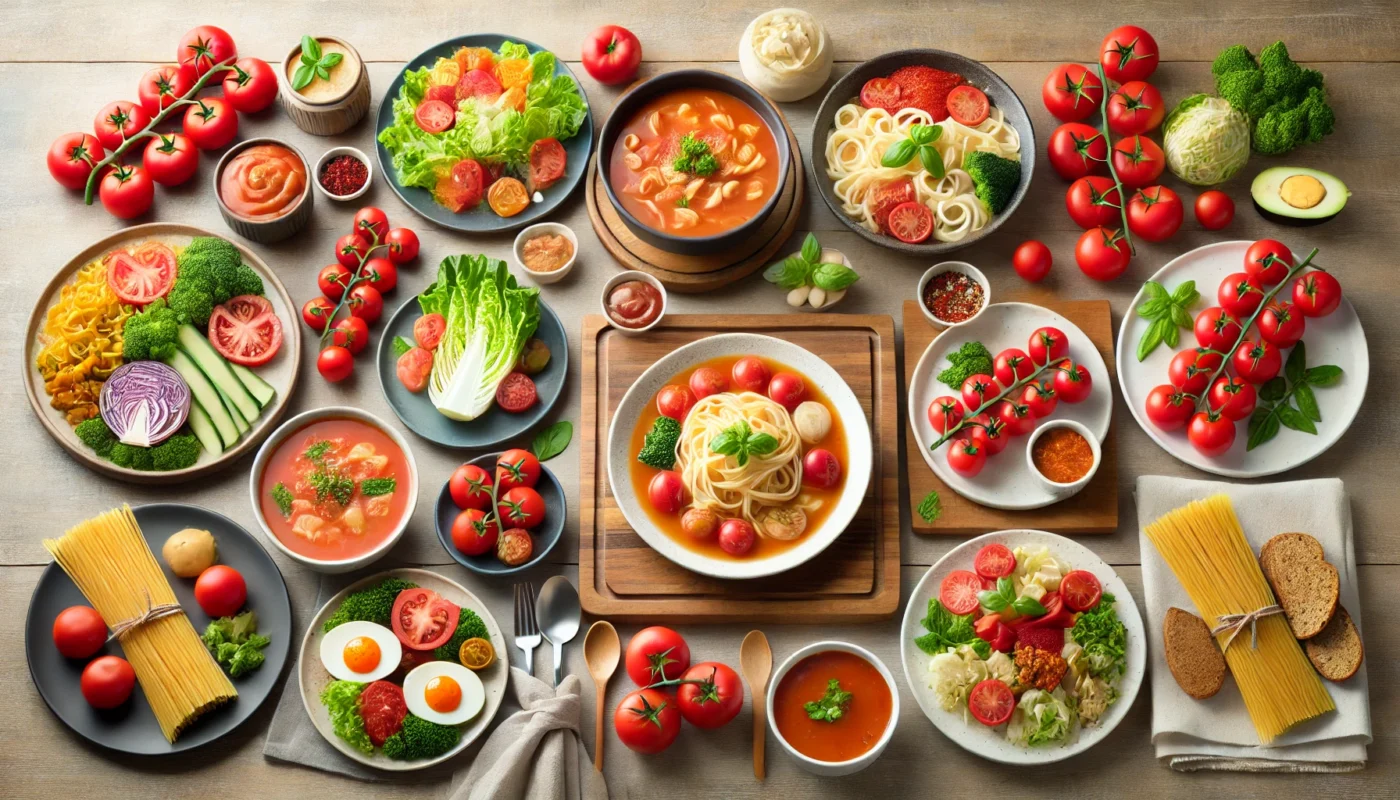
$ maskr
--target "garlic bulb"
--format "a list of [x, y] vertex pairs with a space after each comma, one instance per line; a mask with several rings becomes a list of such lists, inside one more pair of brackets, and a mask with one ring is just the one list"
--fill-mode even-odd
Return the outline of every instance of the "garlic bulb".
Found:
[[739, 61], [745, 80], [777, 102], [791, 102], [800, 100], [818, 91], [830, 77], [832, 66], [832, 48], [824, 27], [805, 11], [793, 8], [778, 8], [760, 15], [747, 26], [739, 44]]

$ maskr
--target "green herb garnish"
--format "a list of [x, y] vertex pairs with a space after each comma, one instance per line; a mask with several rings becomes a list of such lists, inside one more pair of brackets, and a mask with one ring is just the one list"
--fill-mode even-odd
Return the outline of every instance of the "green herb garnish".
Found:
[[826, 692], [819, 701], [810, 701], [804, 704], [804, 709], [811, 720], [834, 723], [843, 717], [849, 704], [853, 697], [852, 692], [841, 690], [839, 680], [833, 678], [828, 681]]
[[989, 658], [991, 654], [990, 644], [976, 635], [973, 624], [973, 615], [954, 615], [943, 606], [937, 598], [931, 598], [928, 603], [928, 611], [921, 623], [928, 633], [915, 638], [915, 644], [927, 654], [936, 655], [964, 645], [970, 646], [983, 659]]
[[1275, 437], [1282, 427], [1315, 435], [1317, 431], [1315, 423], [1322, 420], [1314, 389], [1335, 385], [1343, 377], [1343, 370], [1334, 364], [1307, 368], [1304, 342], [1300, 340], [1290, 353], [1282, 376], [1276, 376], [1258, 389], [1258, 403], [1248, 422], [1247, 450], [1251, 450]]
[[1104, 593], [1095, 607], [1080, 614], [1071, 632], [1072, 639], [1083, 648], [1089, 672], [1095, 676], [1107, 679], [1126, 672], [1126, 628], [1113, 610], [1116, 599], [1111, 593]]
[[843, 263], [821, 262], [822, 249], [814, 235], [810, 233], [805, 238], [800, 252], [769, 266], [764, 273], [764, 279], [788, 291], [807, 285], [814, 286], [828, 292], [845, 290], [859, 279], [859, 275]]
[[683, 195], [675, 201], [675, 205], [680, 208], [689, 208], [690, 203], [689, 198]]
[[881, 165], [887, 168], [897, 168], [905, 166], [917, 155], [923, 167], [934, 179], [942, 179], [945, 175], [945, 167], [942, 156], [933, 145], [941, 136], [942, 128], [938, 125], [924, 125], [916, 124], [911, 126], [909, 137], [898, 142], [888, 148], [882, 156]]
[[745, 466], [751, 456], [762, 456], [773, 452], [779, 445], [778, 439], [769, 434], [753, 431], [746, 421], [740, 421], [722, 431], [711, 439], [709, 446], [711, 451], [721, 455], [734, 457], [739, 466]]
[[382, 477], [366, 479], [360, 483], [360, 491], [363, 496], [370, 497], [390, 494], [396, 490], [396, 479], [393, 477]]
[[292, 88], [297, 92], [310, 85], [316, 77], [326, 81], [330, 80], [329, 70], [340, 64], [344, 57], [339, 53], [323, 54], [319, 41], [308, 35], [302, 37], [302, 49], [299, 65], [293, 75]]
[[1179, 341], [1179, 328], [1192, 329], [1193, 320], [1189, 310], [1199, 299], [1199, 292], [1195, 289], [1195, 281], [1185, 281], [1170, 292], [1160, 284], [1150, 280], [1144, 284], [1145, 300], [1137, 309], [1138, 314], [1151, 323], [1138, 344], [1137, 357], [1141, 362], [1163, 342], [1170, 348], [1175, 348]]
[[933, 523], [938, 519], [942, 512], [941, 501], [938, 491], [934, 490], [929, 492], [923, 499], [917, 507], [917, 511], [921, 518], [927, 523]]
[[320, 464], [324, 459], [324, 457], [331, 447], [331, 442], [324, 440], [316, 442], [312, 445], [303, 453], [303, 457], [311, 461]]
[[1026, 616], [1039, 616], [1047, 613], [1047, 609], [1035, 598], [1028, 596], [1016, 596], [1010, 577], [1003, 577], [998, 579], [995, 589], [982, 591], [978, 595], [979, 604], [990, 612], [1000, 612], [1010, 607], [1019, 615]]
[[539, 461], [546, 461], [562, 453], [570, 443], [573, 433], [573, 427], [570, 421], [562, 420], [550, 426], [539, 433], [532, 442], [531, 450]]
[[279, 482], [271, 489], [271, 495], [278, 507], [284, 517], [289, 517], [294, 498], [290, 490], [283, 483]]
[[323, 501], [329, 498], [334, 500], [341, 506], [347, 505], [353, 497], [355, 486], [354, 480], [344, 473], [324, 468], [310, 474], [307, 478], [308, 482], [316, 492], [317, 499]]
[[270, 638], [256, 633], [257, 621], [256, 612], [246, 611], [232, 617], [223, 617], [210, 622], [201, 638], [206, 647], [220, 665], [226, 669], [232, 678], [238, 678], [259, 668], [266, 661], [262, 650], [270, 644]]
[[392, 348], [396, 356], [401, 356], [408, 352], [415, 346], [413, 342], [402, 336], [395, 336], [392, 341]]
[[681, 154], [673, 160], [672, 166], [675, 171], [692, 174], [701, 177], [707, 177], [719, 169], [719, 163], [711, 152], [710, 147], [707, 143], [694, 137], [692, 133], [687, 133], [680, 141]]
[[990, 375], [993, 371], [993, 362], [992, 355], [982, 343], [977, 341], [964, 342], [957, 352], [947, 355], [951, 366], [937, 374], [937, 380], [958, 391], [969, 376], [979, 374]]

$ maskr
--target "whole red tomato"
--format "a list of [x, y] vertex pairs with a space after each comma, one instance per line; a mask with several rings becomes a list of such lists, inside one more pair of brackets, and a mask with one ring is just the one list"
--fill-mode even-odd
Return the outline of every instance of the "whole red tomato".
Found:
[[1161, 124], [1165, 115], [1164, 103], [1160, 92], [1150, 84], [1142, 81], [1130, 81], [1120, 86], [1109, 99], [1107, 122], [1114, 135], [1129, 136], [1148, 132]]
[[226, 100], [216, 97], [205, 97], [200, 99], [186, 111], [183, 123], [185, 133], [198, 148], [209, 150], [223, 148], [233, 140], [238, 131], [238, 121], [237, 114]]
[[989, 450], [982, 438], [972, 436], [968, 438], [957, 438], [950, 443], [947, 453], [947, 461], [950, 468], [959, 475], [968, 478], [977, 476], [985, 465]]
[[154, 184], [146, 170], [138, 165], [117, 165], [103, 176], [99, 189], [99, 197], [104, 207], [115, 216], [121, 219], [131, 219], [145, 213], [152, 205], [154, 194]]
[[1062, 122], [1077, 122], [1088, 117], [1097, 111], [1104, 95], [1102, 82], [1096, 74], [1079, 64], [1067, 63], [1055, 67], [1047, 77], [1042, 87], [1042, 99], [1048, 111]]
[[1259, 316], [1258, 323], [1261, 338], [1281, 349], [1293, 347], [1303, 336], [1305, 329], [1305, 317], [1291, 302], [1275, 300], [1269, 304]]
[[1012, 436], [1019, 436], [1027, 434], [1035, 427], [1036, 418], [1028, 405], [1010, 400], [1003, 400], [993, 409], [993, 413], [1005, 424], [1008, 431]]
[[376, 207], [362, 207], [354, 217], [352, 232], [358, 234], [368, 241], [382, 244], [385, 240], [389, 230], [388, 218], [384, 211]]
[[194, 583], [194, 592], [197, 603], [206, 614], [214, 618], [233, 615], [243, 607], [247, 600], [247, 586], [244, 578], [235, 568], [221, 564], [217, 564], [202, 571]]
[[369, 242], [362, 236], [353, 233], [343, 236], [337, 240], [335, 247], [336, 257], [340, 264], [350, 269], [357, 269], [369, 248]]
[[1178, 231], [1184, 218], [1184, 209], [1181, 200], [1173, 190], [1163, 186], [1150, 186], [1134, 192], [1127, 207], [1128, 226], [1132, 234], [1147, 241], [1158, 242], [1168, 239]]
[[985, 453], [987, 457], [994, 456], [1003, 451], [1009, 443], [1011, 436], [1010, 432], [1006, 430], [1005, 424], [998, 418], [993, 418], [984, 413], [976, 416], [969, 420], [969, 425], [964, 429], [967, 433], [966, 438], [975, 442]]
[[150, 140], [145, 149], [143, 163], [152, 180], [164, 186], [175, 186], [183, 183], [193, 177], [199, 165], [199, 155], [194, 145], [186, 135], [179, 133], [161, 134]]
[[702, 729], [712, 729], [722, 727], [736, 717], [743, 705], [744, 692], [739, 677], [731, 667], [717, 662], [703, 662], [693, 666], [683, 674], [682, 681], [696, 681], [696, 683], [683, 683], [678, 690], [677, 697], [680, 712], [684, 720]]
[[407, 263], [417, 257], [420, 247], [419, 239], [413, 230], [405, 228], [394, 228], [389, 231], [386, 240], [388, 247], [388, 256], [390, 260], [397, 264]]
[[1310, 271], [1297, 278], [1293, 286], [1293, 303], [1306, 317], [1322, 317], [1331, 314], [1340, 305], [1342, 290], [1338, 280], [1329, 273], [1321, 271]]
[[324, 296], [332, 300], [339, 300], [342, 296], [351, 279], [351, 273], [349, 269], [338, 263], [325, 266], [318, 274], [317, 283], [320, 290]]
[[1085, 231], [1078, 240], [1075, 252], [1077, 264], [1086, 275], [1096, 280], [1107, 281], [1117, 278], [1125, 271], [1131, 258], [1131, 252], [1128, 243], [1123, 237], [1120, 229], [1110, 229], [1106, 227], [1096, 227]]
[[84, 698], [92, 707], [100, 709], [113, 709], [126, 702], [135, 686], [136, 680], [134, 669], [125, 659], [112, 655], [106, 655], [93, 660], [83, 669], [80, 679], [80, 691]]
[[1110, 225], [1120, 217], [1121, 202], [1119, 191], [1112, 179], [1104, 176], [1090, 175], [1075, 180], [1066, 193], [1066, 208], [1072, 220], [1082, 228], [1088, 229]]
[[485, 511], [490, 507], [493, 482], [489, 472], [476, 464], [464, 464], [455, 470], [449, 480], [449, 492], [454, 502], [459, 508]]
[[501, 493], [498, 498], [497, 514], [507, 528], [523, 528], [528, 530], [536, 528], [545, 518], [546, 508], [543, 498], [535, 489], [523, 486], [517, 486]]
[[1062, 330], [1053, 326], [1046, 326], [1033, 331], [1029, 338], [1027, 350], [1034, 364], [1042, 366], [1066, 357], [1069, 349], [1068, 337]]
[[1097, 128], [1081, 122], [1071, 122], [1060, 126], [1053, 132], [1048, 145], [1047, 154], [1053, 168], [1063, 179], [1072, 181], [1087, 175], [1106, 172], [1105, 163], [1108, 157], [1108, 142]]
[[930, 424], [936, 432], [941, 434], [958, 425], [961, 421], [965, 413], [964, 405], [957, 399], [951, 396], [944, 395], [936, 398], [929, 405], [927, 413]]
[[1160, 147], [1151, 139], [1141, 134], [1122, 139], [1114, 145], [1112, 157], [1113, 166], [1125, 188], [1131, 189], [1146, 186], [1155, 182], [1165, 169], [1165, 156]]
[[1047, 383], [1034, 381], [1024, 387], [1020, 399], [1021, 403], [1025, 404], [1036, 419], [1044, 418], [1052, 414], [1058, 404], [1058, 396], [1053, 387], [1053, 380]]
[[662, 692], [650, 689], [640, 689], [627, 694], [617, 708], [614, 715], [614, 727], [621, 742], [634, 751], [646, 754], [654, 754], [666, 750], [677, 738], [681, 725], [681, 715], [674, 700]]
[[1154, 38], [1144, 29], [1136, 26], [1126, 25], [1112, 30], [1102, 41], [1100, 49], [1100, 62], [1108, 79], [1118, 83], [1144, 80], [1154, 72], [1159, 62], [1159, 50]]
[[324, 296], [318, 295], [305, 303], [302, 308], [302, 318], [307, 325], [318, 332], [323, 332], [328, 325], [335, 310], [334, 304]]
[[1253, 385], [1235, 378], [1222, 376], [1213, 383], [1209, 393], [1209, 406], [1229, 419], [1235, 421], [1246, 419], [1253, 413], [1257, 400], [1257, 392]]
[[1251, 244], [1245, 255], [1244, 264], [1246, 273], [1263, 285], [1272, 286], [1282, 281], [1294, 264], [1294, 259], [1290, 249], [1280, 241], [1269, 239], [1260, 239]]
[[994, 360], [993, 375], [1002, 387], [1008, 388], [1013, 384], [1030, 375], [1035, 369], [1035, 365], [1025, 351], [1018, 348], [1006, 348], [998, 353]]
[[334, 326], [332, 337], [333, 344], [350, 350], [352, 355], [360, 354], [368, 345], [370, 339], [368, 323], [358, 317], [350, 316], [341, 319]]
[[688, 645], [678, 632], [663, 626], [652, 626], [641, 630], [629, 640], [626, 652], [625, 665], [629, 678], [638, 686], [646, 687], [661, 680], [673, 680], [679, 678], [690, 666], [690, 651]]
[[603, 84], [613, 85], [631, 81], [635, 76], [642, 58], [642, 47], [636, 36], [625, 28], [615, 25], [605, 25], [597, 29], [584, 40], [582, 55], [583, 64], [591, 76]]
[[323, 378], [330, 382], [339, 382], [347, 378], [353, 373], [354, 365], [353, 355], [345, 348], [331, 345], [321, 351], [317, 360], [317, 368]]
[[150, 69], [143, 76], [138, 86], [138, 95], [141, 105], [148, 115], [153, 117], [190, 91], [195, 81], [193, 68], [187, 65], [165, 65]]
[[85, 187], [95, 164], [106, 157], [106, 152], [96, 137], [86, 133], [76, 132], [60, 136], [53, 143], [48, 151], [47, 164], [50, 173], [55, 180], [66, 188], [76, 190]]
[[1218, 287], [1217, 298], [1221, 308], [1240, 319], [1246, 319], [1258, 309], [1264, 298], [1265, 293], [1255, 280], [1249, 277], [1247, 273], [1241, 272], [1226, 276]]
[[398, 271], [397, 267], [389, 258], [381, 257], [374, 257], [365, 262], [361, 275], [370, 282], [368, 283], [382, 294], [393, 290], [397, 286]]
[[1227, 353], [1233, 349], [1241, 333], [1241, 324], [1234, 316], [1218, 306], [1205, 309], [1195, 318], [1193, 329], [1199, 347]]
[[1019, 245], [1013, 254], [1013, 268], [1020, 277], [1029, 282], [1036, 283], [1044, 279], [1049, 273], [1052, 267], [1052, 257], [1050, 249], [1042, 242], [1035, 240], [1030, 240]]
[[150, 123], [151, 118], [144, 108], [129, 101], [122, 100], [110, 103], [99, 112], [94, 122], [94, 128], [98, 139], [108, 150], [113, 150], [120, 146], [125, 140], [137, 134]]
[[539, 460], [532, 452], [518, 447], [504, 451], [496, 460], [495, 476], [498, 491], [504, 493], [516, 487], [535, 487], [540, 477], [542, 470]]
[[1066, 362], [1066, 366], [1055, 370], [1053, 388], [1062, 401], [1071, 404], [1081, 402], [1089, 396], [1092, 390], [1092, 381], [1090, 373], [1084, 365], [1076, 365], [1071, 362]]
[[274, 71], [266, 61], [252, 57], [246, 57], [237, 61], [226, 75], [223, 81], [224, 97], [236, 111], [244, 113], [254, 113], [264, 110], [275, 100], [278, 92], [278, 80]]
[[1214, 457], [1224, 454], [1233, 445], [1236, 435], [1236, 423], [1215, 411], [1197, 412], [1191, 419], [1188, 428], [1188, 439], [1199, 452], [1208, 457]]
[[1146, 413], [1150, 421], [1161, 430], [1172, 431], [1184, 427], [1194, 413], [1195, 399], [1167, 383], [1156, 387], [1150, 391], [1146, 400]]
[[499, 533], [495, 517], [489, 516], [481, 509], [466, 509], [456, 516], [451, 528], [451, 536], [454, 546], [465, 555], [476, 556], [487, 553], [496, 547]]
[[1227, 226], [1233, 219], [1235, 208], [1233, 200], [1226, 194], [1219, 190], [1209, 190], [1199, 195], [1194, 204], [1194, 213], [1199, 223], [1207, 230], [1220, 230]]
[[1168, 377], [1171, 385], [1183, 392], [1198, 397], [1207, 389], [1212, 376], [1224, 360], [1218, 353], [1198, 348], [1180, 351], [1174, 355], [1168, 366]]
[[1276, 377], [1282, 365], [1281, 355], [1277, 347], [1264, 340], [1256, 342], [1246, 338], [1235, 351], [1231, 363], [1238, 376], [1243, 380], [1257, 385], [1266, 383]]
[[201, 25], [188, 32], [180, 41], [177, 53], [179, 63], [190, 66], [194, 69], [196, 78], [201, 77], [215, 65], [236, 57], [235, 45], [230, 35], [221, 28], [210, 25]]
[[379, 291], [369, 284], [361, 283], [351, 289], [348, 305], [351, 314], [361, 318], [370, 323], [376, 322], [382, 314], [383, 306], [383, 298]]

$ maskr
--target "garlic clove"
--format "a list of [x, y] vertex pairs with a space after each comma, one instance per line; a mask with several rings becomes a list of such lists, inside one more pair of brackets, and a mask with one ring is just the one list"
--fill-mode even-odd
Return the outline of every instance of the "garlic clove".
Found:
[[815, 308], [819, 309], [823, 307], [827, 304], [827, 293], [819, 287], [812, 287], [808, 296], [808, 302]]
[[790, 291], [787, 296], [787, 302], [790, 306], [795, 308], [801, 306], [808, 301], [810, 293], [813, 291], [813, 287], [804, 285], [796, 288]]

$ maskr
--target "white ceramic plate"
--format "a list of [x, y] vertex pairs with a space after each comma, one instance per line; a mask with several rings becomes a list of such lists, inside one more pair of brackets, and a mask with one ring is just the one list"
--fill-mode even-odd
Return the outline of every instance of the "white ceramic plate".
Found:
[[[1134, 599], [1116, 572], [1089, 549], [1067, 538], [1046, 532], [1022, 529], [993, 532], [970, 540], [953, 549], [928, 570], [915, 587], [907, 605], [901, 627], [900, 647], [905, 679], [920, 708], [938, 730], [966, 750], [989, 760], [1016, 765], [1046, 764], [1064, 760], [1089, 749], [1110, 734], [1126, 715], [1139, 692], [1147, 661], [1146, 632]], [[939, 705], [927, 678], [930, 659], [913, 641], [926, 632], [921, 622], [927, 613], [929, 599], [937, 598], [941, 582], [952, 570], [971, 569], [976, 552], [989, 543], [1000, 543], [1009, 548], [1048, 546], [1053, 556], [1066, 560], [1072, 568], [1088, 570], [1098, 578], [1105, 593], [1115, 595], [1115, 611], [1127, 630], [1126, 671], [1119, 684], [1120, 697], [1091, 729], [1080, 727], [1067, 743], [1045, 747], [1026, 747], [1007, 741], [1003, 726], [993, 730], [971, 718], [965, 722], [961, 713], [944, 711]]]
[[1040, 478], [1032, 473], [1026, 454], [1029, 436], [1013, 437], [1001, 454], [990, 457], [981, 473], [971, 479], [957, 474], [947, 465], [947, 443], [930, 452], [928, 445], [940, 438], [928, 421], [927, 408], [933, 399], [946, 394], [960, 398], [960, 392], [937, 381], [936, 375], [951, 364], [947, 357], [969, 341], [981, 341], [994, 356], [1005, 348], [1015, 347], [1025, 351], [1031, 334], [1040, 327], [1055, 326], [1069, 336], [1069, 358], [1088, 369], [1093, 384], [1090, 396], [1079, 404], [1059, 403], [1049, 419], [1070, 419], [1085, 425], [1102, 443], [1109, 430], [1112, 410], [1111, 385], [1107, 367], [1094, 344], [1082, 330], [1061, 315], [1042, 307], [1023, 303], [1001, 303], [988, 306], [974, 321], [945, 330], [931, 342], [916, 366], [908, 391], [908, 416], [914, 432], [914, 443], [928, 465], [946, 485], [961, 496], [987, 507], [1018, 510], [1039, 508], [1061, 501], [1071, 494], [1053, 492]]
[[[297, 663], [297, 677], [305, 709], [316, 728], [329, 743], [348, 758], [377, 769], [402, 772], [418, 770], [452, 759], [468, 747], [485, 732], [501, 705], [508, 683], [508, 664], [507, 641], [493, 617], [479, 598], [460, 585], [436, 573], [419, 569], [394, 569], [365, 578], [346, 587], [318, 610], [303, 639]], [[458, 745], [446, 754], [433, 759], [402, 761], [390, 759], [377, 750], [374, 755], [367, 755], [353, 748], [335, 734], [326, 708], [318, 698], [325, 687], [334, 680], [322, 665], [319, 654], [325, 620], [333, 614], [348, 594], [378, 583], [392, 577], [408, 581], [437, 593], [444, 598], [479, 615], [486, 627], [496, 654], [496, 662], [477, 673], [484, 685], [486, 697], [483, 709], [475, 718], [461, 727], [462, 735]]]
[[[774, 337], [745, 333], [714, 335], [677, 348], [648, 368], [626, 392], [610, 425], [607, 450], [609, 482], [616, 501], [628, 523], [648, 545], [676, 564], [701, 574], [728, 579], [758, 578], [792, 569], [822, 552], [845, 530], [863, 502], [873, 467], [873, 451], [868, 420], [857, 398], [839, 374], [820, 357], [799, 346]], [[627, 466], [636, 453], [631, 453], [631, 436], [635, 422], [660, 390], [677, 375], [696, 364], [716, 358], [746, 355], [761, 356], [791, 367], [822, 391], [835, 407], [831, 410], [844, 424], [847, 440], [846, 484], [837, 505], [820, 528], [806, 533], [798, 545], [764, 559], [722, 560], [697, 553], [676, 542], [654, 525], [642, 504], [645, 487], [633, 487]]]
[[[1252, 451], [1247, 451], [1247, 426], [1239, 422], [1235, 444], [1224, 455], [1213, 458], [1202, 455], [1189, 443], [1185, 431], [1163, 432], [1145, 418], [1145, 401], [1152, 388], [1167, 383], [1167, 367], [1176, 352], [1196, 345], [1193, 332], [1181, 330], [1181, 343], [1174, 351], [1161, 344], [1144, 362], [1136, 359], [1137, 344], [1150, 324], [1135, 311], [1144, 300], [1144, 292], [1139, 289], [1122, 321], [1116, 349], [1116, 365], [1121, 392], [1132, 414], [1144, 431], [1166, 451], [1183, 462], [1205, 471], [1229, 477], [1250, 478], [1279, 474], [1312, 460], [1333, 445], [1349, 427], [1361, 408], [1369, 378], [1369, 356], [1365, 335], [1353, 306], [1344, 298], [1336, 311], [1321, 319], [1308, 318], [1304, 338], [1309, 366], [1330, 364], [1342, 367], [1344, 375], [1337, 385], [1316, 390], [1323, 421], [1316, 423], [1317, 435], [1282, 428], [1275, 438]], [[1194, 280], [1201, 297], [1192, 315], [1217, 304], [1216, 293], [1220, 282], [1228, 275], [1244, 270], [1244, 256], [1252, 241], [1228, 241], [1200, 247], [1175, 258], [1150, 278], [1171, 291], [1186, 280]], [[1295, 258], [1304, 258], [1309, 248], [1293, 247]], [[1345, 293], [1345, 275], [1340, 278]], [[1325, 258], [1318, 259], [1326, 267]]]

